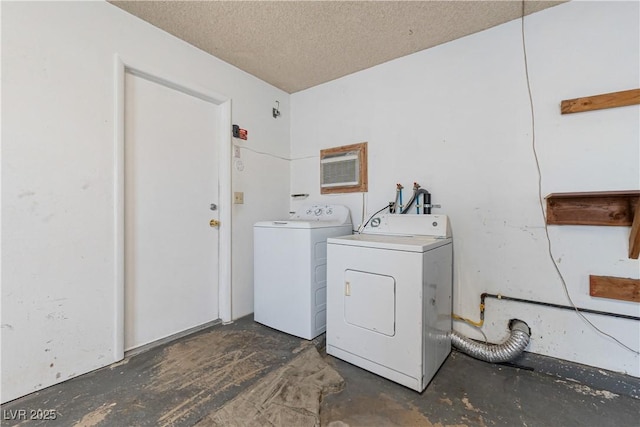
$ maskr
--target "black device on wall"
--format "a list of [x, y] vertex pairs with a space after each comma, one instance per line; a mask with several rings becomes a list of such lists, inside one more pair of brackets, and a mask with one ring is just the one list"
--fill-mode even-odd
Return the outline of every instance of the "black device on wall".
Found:
[[233, 124], [232, 127], [232, 133], [233, 137], [245, 140], [247, 140], [248, 135], [248, 131], [246, 129], [242, 129], [238, 126], [240, 125]]

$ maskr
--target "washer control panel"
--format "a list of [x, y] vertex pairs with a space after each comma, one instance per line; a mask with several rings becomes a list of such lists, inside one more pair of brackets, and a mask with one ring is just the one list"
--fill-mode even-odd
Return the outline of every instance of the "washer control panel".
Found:
[[343, 205], [331, 205], [315, 204], [313, 205], [305, 205], [300, 207], [295, 213], [291, 215], [290, 220], [303, 221], [330, 221], [342, 224], [351, 224], [349, 209]]

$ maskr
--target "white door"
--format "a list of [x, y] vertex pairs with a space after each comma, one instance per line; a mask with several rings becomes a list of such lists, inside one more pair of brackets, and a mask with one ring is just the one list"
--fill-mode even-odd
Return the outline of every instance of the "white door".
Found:
[[125, 141], [124, 145], [125, 205], [125, 332], [124, 349], [129, 350], [214, 320], [218, 318], [218, 230], [210, 226], [210, 219], [218, 219], [218, 211], [211, 211], [210, 206], [218, 203], [216, 131], [219, 106], [163, 85], [126, 73], [125, 82]]

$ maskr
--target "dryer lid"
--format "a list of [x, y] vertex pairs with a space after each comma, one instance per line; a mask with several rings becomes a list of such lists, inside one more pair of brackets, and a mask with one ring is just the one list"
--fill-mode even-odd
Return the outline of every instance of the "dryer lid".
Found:
[[416, 252], [421, 253], [452, 243], [452, 238], [438, 238], [427, 236], [402, 236], [371, 234], [356, 234], [347, 236], [328, 238], [326, 243], [338, 245], [362, 247], [409, 252]]

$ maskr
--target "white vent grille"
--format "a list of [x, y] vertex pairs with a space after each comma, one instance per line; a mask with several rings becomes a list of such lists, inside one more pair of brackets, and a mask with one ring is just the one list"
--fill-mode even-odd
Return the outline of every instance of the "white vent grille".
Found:
[[344, 186], [351, 186], [359, 184], [359, 157], [356, 153], [351, 152], [321, 159], [321, 187], [326, 188]]

